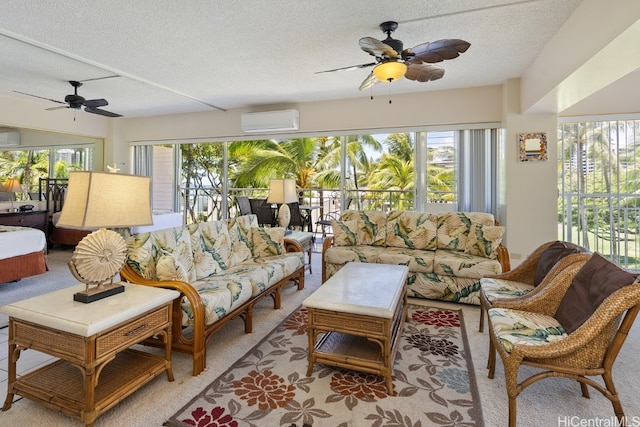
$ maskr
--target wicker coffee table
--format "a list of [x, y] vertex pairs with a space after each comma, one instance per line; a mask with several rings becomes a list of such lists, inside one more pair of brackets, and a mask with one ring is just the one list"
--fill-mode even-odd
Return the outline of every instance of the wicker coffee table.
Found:
[[311, 375], [315, 363], [360, 371], [385, 377], [388, 394], [393, 394], [392, 369], [399, 338], [406, 316], [406, 305], [407, 293], [405, 283], [408, 273], [407, 266], [364, 263], [348, 263], [302, 303], [308, 309], [308, 329], [309, 351], [307, 376]]

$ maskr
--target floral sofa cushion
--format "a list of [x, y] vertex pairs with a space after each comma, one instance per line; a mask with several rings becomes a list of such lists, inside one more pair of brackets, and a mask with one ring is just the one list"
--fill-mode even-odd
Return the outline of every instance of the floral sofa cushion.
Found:
[[485, 296], [489, 302], [494, 303], [496, 299], [505, 298], [514, 298], [526, 295], [534, 289], [534, 286], [526, 283], [501, 279], [489, 278], [481, 278], [481, 286]]
[[422, 272], [431, 273], [434, 269], [435, 251], [418, 250], [403, 248], [390, 247], [379, 253], [377, 260], [378, 263], [388, 264], [407, 265], [412, 272]]
[[197, 279], [205, 278], [211, 275], [227, 269], [232, 266], [232, 244], [227, 225], [224, 221], [212, 221], [208, 222], [198, 223], [187, 226], [190, 236], [196, 275]]
[[256, 215], [246, 215], [233, 218], [227, 220], [227, 225], [231, 241], [232, 250], [231, 263], [233, 265], [237, 265], [252, 258], [253, 257], [252, 252], [253, 248], [252, 241], [251, 228], [259, 226]]
[[436, 237], [438, 224], [437, 221], [437, 215], [423, 212], [399, 211], [390, 212], [387, 218], [386, 233], [386, 246], [393, 247], [415, 249], [435, 250], [437, 246], [437, 241]]
[[331, 226], [334, 234], [333, 243], [336, 246], [354, 246], [358, 245], [358, 220], [344, 221], [339, 221], [331, 220]]
[[467, 238], [471, 229], [472, 224], [479, 224], [489, 226], [495, 225], [494, 216], [489, 213], [475, 212], [451, 212], [438, 214], [437, 243], [437, 249], [447, 249], [461, 251], [465, 251], [467, 242]]
[[424, 272], [414, 272], [410, 271], [407, 280], [407, 284], [408, 296], [413, 297], [478, 305], [480, 304], [479, 295], [480, 285], [478, 279], [439, 275], [434, 273]]
[[275, 228], [251, 227], [252, 253], [254, 257], [269, 257], [278, 255], [282, 255], [285, 251], [284, 246], [284, 228], [277, 227]]
[[342, 265], [348, 262], [358, 262], [377, 263], [379, 255], [386, 249], [382, 247], [363, 245], [360, 245], [351, 247], [343, 246], [338, 246], [327, 249], [324, 255], [324, 260], [328, 263]]
[[342, 213], [340, 220], [343, 221], [349, 221], [356, 220], [358, 229], [358, 245], [384, 246], [386, 241], [386, 213], [378, 211], [369, 211], [347, 210]]
[[176, 257], [170, 254], [166, 254], [159, 258], [156, 264], [156, 271], [158, 280], [167, 281], [179, 281], [188, 282], [189, 280], [188, 273]]
[[476, 256], [455, 250], [439, 249], [435, 251], [434, 266], [434, 273], [445, 276], [451, 276], [476, 279], [479, 280], [484, 276], [497, 274], [501, 273], [501, 264], [496, 260]]
[[127, 240], [127, 248], [128, 252], [127, 261], [130, 266], [139, 274], [146, 279], [154, 280], [158, 280], [156, 265], [160, 257], [170, 254], [177, 259], [185, 270], [190, 281], [196, 280], [195, 266], [193, 260], [191, 241], [190, 235], [186, 227], [176, 227], [130, 236]]
[[564, 328], [555, 318], [538, 313], [534, 313], [510, 309], [492, 308], [488, 312], [495, 333], [499, 341], [507, 352], [511, 352], [514, 345], [520, 345], [537, 346], [547, 344], [565, 339], [568, 335]]
[[[205, 325], [210, 325], [224, 317], [231, 311], [252, 297], [252, 286], [250, 277], [237, 274], [231, 275], [224, 274], [220, 275], [216, 274], [201, 280], [191, 282], [192, 286], [198, 291], [205, 307]], [[181, 305], [183, 313], [182, 324], [184, 326], [192, 325], [193, 319], [193, 314], [191, 305], [185, 300]]]
[[475, 223], [471, 227], [467, 239], [465, 247], [465, 252], [475, 256], [478, 256], [493, 259], [497, 259], [497, 247], [501, 244], [505, 229], [504, 227], [496, 226], [488, 226]]

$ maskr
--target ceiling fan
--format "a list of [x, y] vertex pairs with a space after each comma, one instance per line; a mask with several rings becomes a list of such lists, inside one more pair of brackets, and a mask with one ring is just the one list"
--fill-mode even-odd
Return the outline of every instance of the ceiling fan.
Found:
[[380, 24], [380, 28], [388, 37], [382, 41], [378, 40], [372, 37], [364, 37], [359, 40], [359, 44], [362, 50], [375, 57], [375, 62], [317, 72], [322, 73], [364, 68], [374, 66], [373, 70], [360, 86], [360, 90], [366, 89], [378, 83], [387, 81], [392, 82], [404, 77], [410, 80], [425, 82], [436, 80], [442, 78], [444, 74], [444, 69], [434, 63], [456, 58], [470, 47], [470, 43], [459, 39], [444, 39], [420, 44], [412, 48], [403, 49], [403, 42], [392, 38], [391, 34], [397, 29], [398, 23], [394, 21], [387, 21]]
[[122, 115], [98, 108], [109, 105], [106, 99], [95, 99], [87, 100], [78, 94], [78, 88], [84, 84], [78, 81], [68, 81], [74, 89], [74, 93], [66, 95], [63, 101], [53, 99], [18, 91], [14, 91], [14, 92], [34, 97], [51, 101], [57, 103], [67, 105], [47, 108], [46, 110], [54, 110], [63, 108], [80, 109], [84, 106], [84, 111], [91, 113], [109, 117], [120, 117]]

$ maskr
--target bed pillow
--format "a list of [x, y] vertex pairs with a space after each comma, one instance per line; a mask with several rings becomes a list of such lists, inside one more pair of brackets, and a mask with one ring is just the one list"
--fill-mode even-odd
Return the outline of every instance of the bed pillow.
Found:
[[253, 245], [253, 257], [269, 257], [284, 254], [284, 235], [285, 229], [280, 227], [267, 228], [261, 227], [251, 227], [252, 247]]
[[333, 246], [354, 246], [358, 245], [358, 230], [357, 226], [358, 224], [356, 220], [344, 221], [338, 221], [332, 220], [331, 225], [333, 232]]
[[627, 285], [634, 283], [638, 276], [623, 269], [595, 252], [587, 263], [577, 273], [560, 303], [554, 317], [563, 326], [567, 333], [571, 333], [583, 324], [595, 311], [608, 296]]
[[577, 247], [567, 246], [564, 242], [556, 241], [543, 251], [538, 262], [533, 285], [537, 286], [541, 283], [552, 268], [563, 258], [568, 255], [573, 254], [578, 252]]
[[465, 252], [475, 256], [478, 256], [493, 259], [497, 259], [497, 247], [501, 244], [503, 236], [505, 232], [505, 228], [500, 226], [490, 226], [479, 224], [472, 224], [465, 244]]

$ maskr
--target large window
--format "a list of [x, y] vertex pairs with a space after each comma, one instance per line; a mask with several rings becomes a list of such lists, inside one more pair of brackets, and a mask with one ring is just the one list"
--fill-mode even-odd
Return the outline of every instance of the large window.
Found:
[[28, 193], [37, 193], [40, 178], [67, 178], [71, 170], [91, 170], [94, 160], [94, 146], [66, 146], [64, 147], [49, 147], [45, 149], [13, 150], [4, 150], [0, 152], [0, 180], [4, 181], [9, 178], [17, 178], [25, 190], [23, 194], [16, 194], [17, 199], [29, 199]]
[[[160, 208], [159, 189], [166, 191], [174, 182], [175, 209], [185, 212], [189, 222], [217, 219], [236, 215], [235, 196], [266, 198], [270, 178], [294, 178], [299, 189], [299, 204], [315, 206], [314, 216], [337, 213], [345, 209], [442, 211], [446, 210], [487, 211], [496, 214], [496, 129], [468, 130], [434, 131], [326, 137], [313, 137], [222, 142], [175, 143], [173, 150], [163, 156], [176, 162], [157, 162], [161, 150], [168, 150], [172, 145], [134, 147], [135, 173], [153, 176], [154, 209]], [[180, 172], [174, 181], [168, 178], [174, 176], [169, 168]]]
[[611, 121], [564, 123], [559, 126], [559, 183], [560, 192], [559, 203], [560, 238], [585, 246], [593, 251], [597, 251], [623, 266], [640, 271], [640, 120]]

